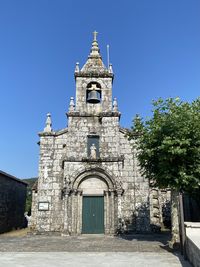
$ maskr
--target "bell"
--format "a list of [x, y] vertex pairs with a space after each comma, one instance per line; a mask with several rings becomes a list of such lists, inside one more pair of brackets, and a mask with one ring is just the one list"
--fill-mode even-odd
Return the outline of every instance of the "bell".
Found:
[[87, 102], [90, 103], [95, 104], [100, 102], [99, 95], [99, 93], [97, 91], [93, 90], [89, 92], [88, 95]]

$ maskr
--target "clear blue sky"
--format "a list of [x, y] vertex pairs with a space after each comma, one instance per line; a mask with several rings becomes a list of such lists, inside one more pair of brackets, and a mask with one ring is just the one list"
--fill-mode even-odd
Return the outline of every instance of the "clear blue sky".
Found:
[[37, 144], [39, 140], [37, 133], [43, 130], [47, 112], [51, 112], [54, 130], [66, 127], [67, 121], [65, 113], [68, 109], [69, 97], [75, 95], [74, 68], [77, 61], [82, 65], [86, 60], [90, 49], [93, 31], [97, 29], [99, 44], [104, 61], [106, 64], [106, 45], [110, 44], [110, 57], [115, 74], [113, 93], [118, 99], [119, 108], [122, 113], [121, 125], [130, 128], [133, 116], [137, 113], [144, 117], [150, 115], [152, 99], [178, 96], [184, 100], [191, 101], [199, 96], [200, 92], [200, 0], [194, 0], [116, 0], [86, 1], [78, 0], [74, 1], [60, 0], [0, 0], [0, 114], [0, 169], [21, 178], [37, 176], [38, 168], [39, 148]]

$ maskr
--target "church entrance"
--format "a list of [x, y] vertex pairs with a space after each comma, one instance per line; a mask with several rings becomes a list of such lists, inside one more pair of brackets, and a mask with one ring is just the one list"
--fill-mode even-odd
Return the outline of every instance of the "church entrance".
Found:
[[112, 180], [105, 174], [103, 170], [100, 169], [94, 170], [93, 169], [86, 172], [82, 172], [75, 180], [72, 187], [72, 193], [66, 195], [64, 206], [65, 210], [64, 227], [64, 231], [69, 232], [69, 234], [114, 234], [117, 223], [117, 207], [118, 199], [113, 184]]
[[104, 232], [104, 197], [102, 196], [83, 196], [83, 200], [82, 221], [82, 233], [85, 234], [103, 234]]

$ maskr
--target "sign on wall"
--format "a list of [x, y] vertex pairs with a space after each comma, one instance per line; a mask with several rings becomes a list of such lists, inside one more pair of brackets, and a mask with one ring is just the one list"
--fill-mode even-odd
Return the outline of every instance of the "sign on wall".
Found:
[[48, 211], [49, 209], [49, 202], [39, 202], [38, 205], [38, 210], [41, 211]]

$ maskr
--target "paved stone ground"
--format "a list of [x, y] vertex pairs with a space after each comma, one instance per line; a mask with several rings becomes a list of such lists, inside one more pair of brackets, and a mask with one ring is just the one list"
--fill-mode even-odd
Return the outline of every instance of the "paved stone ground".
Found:
[[66, 266], [75, 267], [79, 266], [84, 267], [93, 267], [91, 266], [100, 267], [160, 267], [189, 267], [190, 265], [186, 262], [171, 253], [139, 252], [117, 252], [119, 253], [111, 252], [103, 252], [99, 253], [91, 252], [84, 252], [80, 253], [72, 252], [59, 252], [45, 253], [41, 252], [35, 253], [4, 253], [0, 253], [0, 266], [7, 267], [39, 267], [62, 267]]
[[131, 236], [117, 237], [101, 235], [91, 235], [69, 236], [66, 237], [62, 236], [56, 236], [34, 235], [28, 235], [20, 237], [0, 236], [0, 251], [3, 252], [59, 252], [63, 251], [68, 252], [165, 252], [167, 249], [167, 243], [169, 239], [169, 235], [163, 234], [158, 234], [156, 235], [135, 235]]
[[179, 253], [169, 251], [167, 244], [170, 236], [161, 234], [159, 235], [139, 235], [120, 237], [112, 237], [101, 235], [85, 235], [73, 237], [49, 236], [26, 236], [20, 237], [0, 236], [0, 267], [20, 267], [27, 266], [31, 267], [42, 266], [54, 266], [58, 267], [63, 266], [93, 266], [97, 267], [99, 266], [116, 267], [120, 266], [155, 267], [156, 265], [159, 267], [180, 267], [178, 266], [190, 267], [189, 263], [183, 260]]

